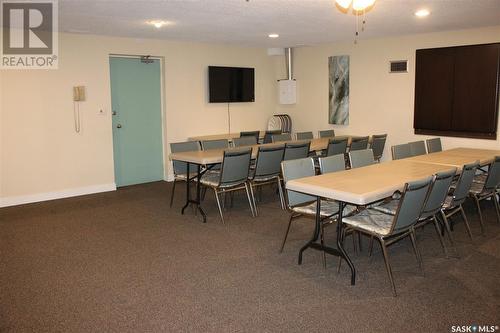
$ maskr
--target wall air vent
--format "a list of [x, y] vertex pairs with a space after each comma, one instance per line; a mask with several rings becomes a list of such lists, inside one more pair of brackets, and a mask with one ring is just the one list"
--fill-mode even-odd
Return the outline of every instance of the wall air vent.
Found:
[[390, 61], [390, 65], [389, 67], [390, 73], [408, 73], [408, 60], [397, 60], [395, 61]]

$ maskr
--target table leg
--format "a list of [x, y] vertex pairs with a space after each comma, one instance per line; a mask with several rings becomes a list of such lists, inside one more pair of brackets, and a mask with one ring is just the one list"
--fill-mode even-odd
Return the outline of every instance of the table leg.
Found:
[[201, 206], [201, 200], [200, 196], [201, 190], [201, 178], [202, 174], [201, 169], [201, 165], [197, 164], [196, 187], [196, 200], [191, 199], [190, 186], [191, 179], [190, 176], [190, 163], [186, 162], [187, 167], [186, 174], [187, 172], [186, 189], [186, 202], [181, 211], [183, 215], [185, 210], [190, 204], [195, 204], [197, 209], [201, 214], [203, 219], [203, 223], [206, 223], [206, 215]]
[[342, 231], [342, 227], [343, 210], [345, 206], [345, 202], [339, 202], [339, 210], [337, 226], [337, 249], [333, 248], [319, 244], [317, 242], [320, 233], [322, 221], [320, 211], [321, 213], [321, 198], [318, 196], [316, 204], [316, 211], [315, 226], [312, 238], [301, 248], [299, 252], [298, 262], [299, 266], [302, 262], [303, 253], [306, 249], [310, 248], [322, 251], [332, 255], [339, 256], [346, 260], [351, 270], [351, 285], [355, 285], [355, 276], [356, 272], [353, 264], [343, 247]]
[[186, 202], [181, 211], [182, 216], [183, 215], [186, 208], [188, 207], [191, 200], [190, 199], [190, 163], [188, 162], [186, 162]]
[[343, 211], [345, 206], [345, 202], [339, 202], [339, 212], [337, 224], [337, 247], [339, 251], [340, 251], [342, 255], [341, 256], [345, 259], [349, 266], [351, 271], [351, 285], [355, 285], [356, 271], [354, 266], [350, 258], [343, 247], [343, 241], [342, 232], [343, 226], [342, 222], [343, 216]]

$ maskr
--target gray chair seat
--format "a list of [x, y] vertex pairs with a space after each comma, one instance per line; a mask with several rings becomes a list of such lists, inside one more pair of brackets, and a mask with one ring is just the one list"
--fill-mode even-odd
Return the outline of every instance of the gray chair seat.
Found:
[[488, 174], [486, 173], [481, 173], [483, 174], [478, 174], [474, 176], [473, 182], [478, 183], [482, 183], [483, 185], [486, 181]]
[[251, 169], [250, 172], [249, 179], [256, 182], [264, 182], [272, 180], [280, 176], [278, 175], [260, 176], [255, 176], [255, 172], [256, 172], [255, 168], [253, 169]]
[[376, 210], [372, 209], [365, 209], [360, 213], [343, 219], [343, 223], [358, 229], [362, 229], [370, 233], [374, 233], [379, 235], [384, 236], [389, 234], [394, 220], [394, 216], [380, 212]]
[[[337, 214], [339, 210], [339, 206], [338, 202], [325, 200], [321, 200], [321, 217], [326, 217], [331, 216]], [[291, 209], [293, 212], [306, 215], [316, 215], [316, 202], [307, 205], [301, 206], [296, 206]], [[346, 205], [343, 212], [344, 216], [348, 215], [352, 213], [356, 210], [356, 206]]]
[[388, 202], [380, 204], [380, 205], [371, 206], [371, 208], [375, 210], [386, 214], [395, 215], [398, 207], [399, 205], [399, 200], [395, 199], [397, 200], [392, 200]]
[[[187, 178], [187, 174], [185, 173], [181, 173], [183, 174], [176, 174], [175, 177], [176, 178], [180, 180], [186, 180]], [[197, 175], [197, 173], [190, 173], [189, 177], [190, 179], [196, 177]]]
[[242, 182], [226, 183], [219, 186], [220, 178], [221, 177], [219, 172], [207, 172], [207, 173], [203, 175], [200, 181], [203, 185], [211, 187], [229, 188], [235, 186], [244, 184]]

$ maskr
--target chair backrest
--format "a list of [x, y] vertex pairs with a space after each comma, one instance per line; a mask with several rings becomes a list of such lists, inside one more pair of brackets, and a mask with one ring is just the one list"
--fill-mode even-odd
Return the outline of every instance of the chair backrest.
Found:
[[[315, 169], [314, 162], [312, 158], [304, 158], [295, 160], [283, 161], [281, 164], [282, 173], [285, 186], [288, 181], [295, 179], [307, 177], [315, 175]], [[313, 196], [297, 192], [286, 189], [286, 198], [288, 207], [292, 207], [315, 201], [317, 199]]]
[[396, 160], [411, 157], [410, 147], [409, 144], [401, 144], [399, 145], [395, 145], [391, 147], [392, 155], [393, 160]]
[[350, 151], [363, 150], [367, 149], [368, 147], [369, 137], [367, 136], [363, 137], [353, 137], [351, 141], [350, 150]]
[[220, 179], [219, 185], [232, 185], [246, 182], [248, 178], [250, 167], [252, 148], [243, 148], [239, 149], [229, 150], [224, 151], [224, 155], [221, 168]]
[[310, 143], [309, 141], [305, 142], [303, 141], [301, 142], [290, 142], [286, 143], [285, 147], [284, 160], [291, 160], [304, 158], [308, 157], [309, 152], [310, 148]]
[[289, 133], [286, 133], [282, 134], [278, 134], [272, 135], [272, 142], [275, 143], [280, 142], [291, 141], [292, 139], [291, 134]]
[[375, 162], [373, 152], [371, 149], [367, 149], [363, 150], [349, 151], [349, 157], [351, 168], [355, 168], [362, 167], [370, 165], [375, 164]]
[[[199, 141], [189, 141], [185, 142], [170, 143], [170, 149], [172, 153], [182, 152], [195, 151], [200, 151], [201, 149]], [[185, 162], [173, 160], [173, 168], [174, 174], [186, 174], [187, 163]], [[194, 164], [190, 164], [190, 172], [197, 172], [197, 166]]]
[[434, 177], [434, 176], [405, 184], [394, 219], [394, 222], [391, 229], [391, 233], [396, 233], [405, 229], [416, 223], [421, 215], [425, 201], [428, 195], [430, 187]]
[[319, 138], [333, 137], [335, 136], [335, 132], [332, 128], [332, 130], [320, 130], [318, 133]]
[[285, 150], [285, 145], [278, 145], [274, 146], [259, 146], [258, 153], [256, 161], [254, 177], [265, 177], [279, 175], [281, 170], [281, 162], [283, 158]]
[[296, 139], [299, 140], [309, 140], [314, 138], [312, 132], [299, 132], [297, 133], [296, 134]]
[[479, 166], [479, 161], [469, 164], [464, 165], [461, 172], [459, 179], [454, 190], [451, 203], [451, 207], [457, 206], [463, 203], [467, 197], [469, 193], [474, 177]]
[[283, 132], [280, 130], [270, 130], [266, 131], [264, 136], [263, 143], [272, 143], [272, 136], [275, 135], [280, 134]]
[[429, 153], [439, 152], [442, 151], [442, 147], [441, 140], [440, 138], [432, 138], [434, 139], [430, 139], [426, 140], [427, 150], [428, 154]]
[[452, 182], [457, 170], [454, 168], [448, 171], [442, 172], [436, 174], [429, 193], [425, 203], [421, 218], [426, 218], [434, 215], [440, 210], [444, 203], [446, 199]]
[[492, 190], [500, 186], [500, 156], [495, 156], [494, 160], [490, 165], [488, 169], [488, 175], [485, 182], [484, 188], [487, 190]]
[[332, 156], [340, 154], [345, 154], [347, 149], [348, 142], [348, 138], [334, 138], [330, 139], [327, 147], [326, 156]]
[[409, 144], [411, 156], [414, 156], [423, 155], [427, 154], [425, 146], [425, 142], [422, 140], [420, 141], [411, 142], [407, 143]]
[[221, 149], [225, 149], [229, 148], [229, 141], [226, 139], [219, 139], [217, 140], [205, 140], [201, 142], [203, 151], [204, 150]]
[[345, 170], [345, 163], [344, 154], [340, 154], [336, 155], [324, 157], [319, 158], [319, 161], [320, 171], [322, 174], [334, 172], [341, 171]]
[[234, 147], [239, 147], [255, 145], [257, 144], [257, 141], [255, 136], [243, 136], [239, 138], [234, 138], [232, 142]]
[[246, 137], [250, 136], [251, 137], [255, 137], [256, 142], [260, 141], [259, 140], [260, 135], [260, 131], [243, 131], [241, 132], [240, 133], [240, 138], [242, 137]]
[[372, 141], [370, 147], [372, 150], [374, 155], [374, 159], [378, 161], [382, 158], [384, 150], [387, 137], [387, 134], [383, 134], [381, 135], [373, 135], [372, 137]]

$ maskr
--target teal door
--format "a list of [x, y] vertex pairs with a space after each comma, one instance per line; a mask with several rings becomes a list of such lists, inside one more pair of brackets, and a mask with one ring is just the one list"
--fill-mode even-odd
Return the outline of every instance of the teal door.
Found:
[[112, 109], [113, 140], [115, 180], [117, 187], [163, 180], [163, 164], [162, 126], [161, 105], [161, 66], [159, 60], [155, 60], [151, 63], [143, 63], [139, 58], [110, 57], [110, 66]]

